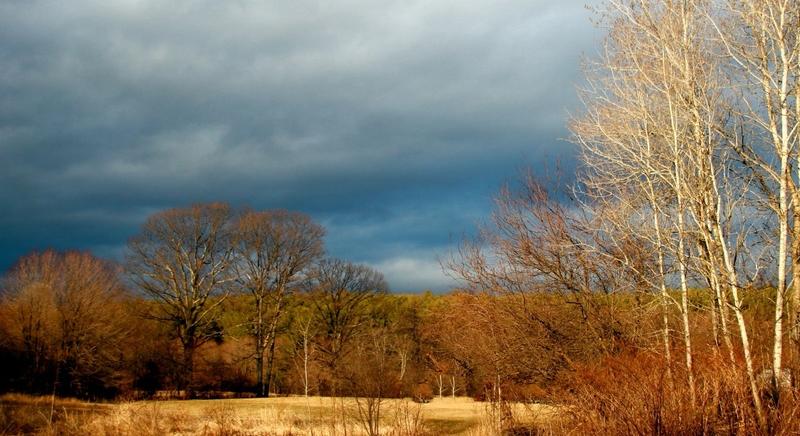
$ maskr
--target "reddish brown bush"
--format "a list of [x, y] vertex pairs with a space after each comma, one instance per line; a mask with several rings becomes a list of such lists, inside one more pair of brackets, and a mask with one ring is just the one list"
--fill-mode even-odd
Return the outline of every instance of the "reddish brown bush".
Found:
[[433, 398], [433, 391], [430, 385], [426, 383], [419, 383], [414, 387], [413, 392], [413, 398], [415, 402], [422, 403], [426, 403], [430, 402]]
[[671, 377], [661, 357], [646, 353], [628, 353], [579, 367], [566, 384], [562, 393], [568, 405], [569, 427], [581, 434], [766, 434], [790, 434], [800, 427], [800, 404], [797, 391], [786, 391], [780, 403], [770, 409], [766, 428], [759, 426], [742, 366], [734, 366], [725, 359], [712, 354], [697, 356], [697, 396], [693, 404], [682, 368], [672, 368]]

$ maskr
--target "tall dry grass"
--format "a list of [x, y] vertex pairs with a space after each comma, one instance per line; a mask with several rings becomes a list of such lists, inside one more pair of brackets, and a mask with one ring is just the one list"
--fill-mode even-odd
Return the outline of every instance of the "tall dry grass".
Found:
[[45, 433], [50, 434], [75, 434], [89, 420], [98, 414], [111, 409], [111, 405], [87, 403], [75, 399], [46, 396], [34, 396], [10, 393], [0, 396], [0, 435]]
[[[779, 402], [764, 401], [768, 406], [766, 427], [760, 425], [742, 366], [715, 354], [698, 355], [696, 368], [697, 392], [694, 404], [690, 396], [685, 373], [679, 367], [673, 368], [671, 378], [661, 357], [640, 353], [622, 355], [579, 369], [573, 376], [564, 395], [566, 402], [563, 412], [564, 426], [579, 434], [716, 435], [787, 435], [800, 433], [800, 390], [787, 387], [781, 393]], [[764, 386], [764, 398], [769, 399], [768, 386]]]
[[[171, 435], [235, 436], [256, 435], [281, 436], [303, 435], [316, 436], [358, 436], [370, 433], [353, 399], [331, 399], [329, 408], [310, 407], [303, 411], [282, 408], [264, 407], [254, 412], [250, 410], [245, 411], [224, 400], [217, 405], [208, 406], [198, 410], [187, 403], [186, 407], [169, 407], [159, 402], [137, 402], [91, 407], [77, 401], [60, 402], [53, 417], [49, 415], [49, 400], [45, 397], [20, 397], [17, 401], [0, 403], [0, 435], [13, 434], [55, 435], [144, 436]], [[384, 415], [379, 423], [372, 423], [372, 433], [390, 436], [423, 436], [434, 435], [425, 427], [425, 415], [420, 405], [408, 400], [391, 400], [384, 403]]]

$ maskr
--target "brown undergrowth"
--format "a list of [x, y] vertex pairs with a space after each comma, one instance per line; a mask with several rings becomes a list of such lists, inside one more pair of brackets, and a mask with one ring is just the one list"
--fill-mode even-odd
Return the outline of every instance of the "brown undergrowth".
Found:
[[782, 435], [797, 434], [800, 429], [800, 391], [795, 387], [784, 387], [777, 399], [769, 391], [768, 386], [761, 386], [766, 407], [764, 424], [760, 424], [750, 393], [743, 366], [715, 353], [699, 354], [696, 358], [697, 395], [693, 400], [690, 395], [685, 372], [679, 365], [668, 369], [661, 357], [646, 353], [627, 353], [584, 366], [571, 375], [562, 394], [567, 402], [562, 412], [566, 427], [579, 434], [724, 435]]

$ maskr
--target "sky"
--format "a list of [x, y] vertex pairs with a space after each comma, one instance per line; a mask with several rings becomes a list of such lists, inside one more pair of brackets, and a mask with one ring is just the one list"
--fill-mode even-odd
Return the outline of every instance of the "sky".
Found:
[[29, 251], [48, 248], [89, 250], [104, 258], [123, 260], [127, 241], [152, 212], [199, 202], [218, 201], [260, 209], [280, 208], [305, 212], [327, 228], [327, 254], [378, 268], [395, 291], [446, 290], [458, 284], [441, 269], [438, 259], [446, 257], [490, 215], [494, 192], [526, 168], [545, 177], [574, 169], [574, 146], [565, 141], [568, 115], [580, 109], [576, 95], [583, 57], [597, 52], [598, 36], [585, 0], [387, 1], [369, 0], [313, 1], [306, 0], [156, 1], [73, 0], [69, 1], [5, 0], [0, 4], [0, 272]]

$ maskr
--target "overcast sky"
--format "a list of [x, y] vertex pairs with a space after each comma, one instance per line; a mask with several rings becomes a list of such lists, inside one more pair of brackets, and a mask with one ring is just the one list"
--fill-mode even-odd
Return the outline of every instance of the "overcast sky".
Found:
[[322, 1], [291, 0], [185, 1], [56, 1], [0, 0], [0, 271], [26, 252], [47, 247], [87, 249], [107, 258], [121, 259], [127, 239], [136, 233], [146, 216], [161, 209], [215, 200], [261, 208], [284, 208], [306, 212], [327, 228], [328, 254], [378, 267], [395, 291], [445, 290], [454, 284], [440, 269], [436, 256], [446, 256], [459, 238], [489, 216], [492, 193], [526, 167], [545, 174], [573, 167], [573, 146], [563, 141], [567, 115], [578, 108], [574, 87], [581, 81], [580, 57], [596, 52], [598, 32], [591, 23], [585, 0], [390, 1], [368, 0]]

